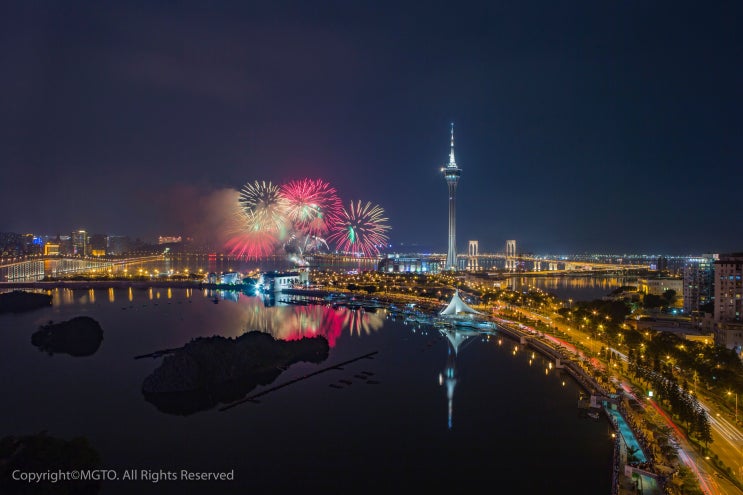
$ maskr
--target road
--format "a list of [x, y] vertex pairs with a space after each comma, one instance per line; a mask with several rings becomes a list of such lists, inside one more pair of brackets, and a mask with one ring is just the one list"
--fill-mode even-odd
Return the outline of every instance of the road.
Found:
[[[743, 491], [734, 484], [712, 464], [710, 458], [699, 454], [680, 429], [673, 421], [654, 401], [648, 399], [647, 402], [659, 419], [673, 431], [676, 438], [679, 458], [697, 476], [701, 488], [708, 495], [743, 495]], [[697, 399], [708, 415], [712, 433], [713, 441], [709, 446], [710, 451], [733, 470], [733, 475], [743, 481], [743, 434], [737, 426], [705, 403], [703, 398], [697, 395]], [[566, 325], [548, 316], [521, 307], [517, 309], [527, 318], [541, 322], [568, 334], [573, 339], [581, 342], [590, 349], [591, 354], [596, 354], [598, 350], [594, 348], [598, 343], [587, 334]], [[623, 380], [620, 376], [615, 374], [613, 380]], [[626, 361], [628, 356], [619, 353], [620, 357]], [[622, 386], [625, 391], [630, 390], [628, 386]], [[552, 338], [556, 343], [562, 341]]]

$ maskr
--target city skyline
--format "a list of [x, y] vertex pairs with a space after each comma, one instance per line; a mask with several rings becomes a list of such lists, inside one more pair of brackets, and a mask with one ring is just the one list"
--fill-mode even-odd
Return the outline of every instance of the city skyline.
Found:
[[469, 2], [421, 9], [418, 3], [381, 3], [337, 3], [228, 4], [206, 7], [196, 3], [96, 5], [12, 2], [5, 5], [0, 63], [9, 77], [0, 82], [0, 159], [4, 163], [0, 205], [5, 213], [0, 232], [55, 234], [74, 230], [155, 238], [159, 235], [206, 235], [218, 226], [223, 205], [246, 183], [260, 179], [278, 183], [304, 178], [327, 180], [348, 201], [369, 201], [382, 207], [389, 219], [389, 243], [447, 251], [447, 189], [440, 172], [449, 152], [449, 124], [455, 122], [457, 162], [463, 172], [457, 188], [457, 251], [465, 253], [468, 240], [478, 240], [482, 252], [502, 251], [507, 239], [516, 239], [520, 250], [537, 253], [638, 252], [675, 254], [741, 252], [743, 233], [739, 227], [742, 141], [741, 69], [737, 56], [743, 45], [735, 20], [743, 13], [740, 5], [719, 3], [702, 7], [690, 2], [621, 5]]

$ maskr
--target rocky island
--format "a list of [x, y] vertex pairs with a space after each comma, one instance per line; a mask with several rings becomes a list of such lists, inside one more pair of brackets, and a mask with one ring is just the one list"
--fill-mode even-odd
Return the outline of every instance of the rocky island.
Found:
[[227, 338], [219, 336], [197, 338], [166, 356], [160, 366], [143, 381], [142, 390], [146, 400], [152, 403], [161, 411], [172, 414], [186, 415], [213, 407], [218, 403], [226, 403], [241, 399], [256, 386], [270, 384], [289, 366], [298, 362], [321, 362], [329, 357], [329, 344], [325, 337], [319, 336], [290, 341], [274, 339], [271, 335], [258, 331], [250, 331], [236, 338]]
[[85, 316], [79, 316], [63, 322], [44, 325], [31, 336], [32, 344], [51, 355], [57, 353], [65, 353], [77, 357], [93, 355], [98, 349], [103, 339], [103, 331], [99, 323], [92, 318]]
[[36, 293], [17, 290], [10, 292], [0, 294], [0, 314], [7, 313], [17, 313], [24, 312], [52, 305], [52, 296], [47, 294]]

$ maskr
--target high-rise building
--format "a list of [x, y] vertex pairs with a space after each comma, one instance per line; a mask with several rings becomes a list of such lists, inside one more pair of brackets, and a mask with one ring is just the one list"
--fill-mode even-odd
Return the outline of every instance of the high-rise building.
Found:
[[93, 256], [104, 256], [107, 254], [108, 236], [104, 234], [92, 234], [89, 239], [89, 254]]
[[82, 256], [89, 256], [89, 236], [85, 230], [79, 230], [71, 233], [72, 248], [73, 252], [72, 254]]
[[699, 257], [688, 258], [683, 269], [683, 291], [684, 311], [687, 315], [698, 310], [703, 306], [713, 301], [714, 297], [714, 262], [718, 257], [713, 254], [704, 254]]
[[714, 264], [714, 323], [715, 343], [734, 350], [739, 354], [743, 349], [743, 252], [738, 253], [720, 254], [718, 260]]
[[451, 123], [451, 134], [449, 162], [442, 170], [444, 176], [448, 186], [449, 198], [448, 238], [448, 248], [445, 266], [445, 270], [457, 270], [456, 240], [456, 189], [461, 173], [461, 169], [456, 165], [454, 150], [454, 138], [453, 123]]
[[657, 261], [657, 270], [660, 272], [667, 272], [669, 268], [668, 263], [668, 259], [664, 256], [660, 256]]
[[120, 255], [129, 252], [131, 247], [131, 240], [129, 237], [121, 235], [108, 235], [107, 240], [107, 251], [109, 254]]

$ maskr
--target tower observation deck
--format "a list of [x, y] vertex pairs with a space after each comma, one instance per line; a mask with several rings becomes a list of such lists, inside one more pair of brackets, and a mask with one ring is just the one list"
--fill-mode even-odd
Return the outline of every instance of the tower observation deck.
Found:
[[454, 124], [451, 122], [451, 135], [450, 146], [449, 163], [441, 169], [448, 185], [449, 199], [448, 239], [448, 248], [445, 266], [445, 270], [457, 270], [456, 237], [456, 189], [461, 173], [461, 169], [456, 165], [454, 150]]

